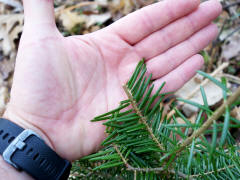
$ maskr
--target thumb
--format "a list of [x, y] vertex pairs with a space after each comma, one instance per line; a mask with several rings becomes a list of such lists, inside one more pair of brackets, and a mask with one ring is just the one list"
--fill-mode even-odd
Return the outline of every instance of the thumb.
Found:
[[43, 24], [55, 24], [55, 18], [54, 13], [53, 0], [23, 0], [24, 9], [25, 23], [26, 25]]
[[23, 37], [25, 40], [31, 38], [32, 40], [37, 39], [45, 38], [49, 36], [58, 35], [60, 34], [56, 27], [54, 11], [53, 0], [23, 0], [24, 12], [24, 26]]

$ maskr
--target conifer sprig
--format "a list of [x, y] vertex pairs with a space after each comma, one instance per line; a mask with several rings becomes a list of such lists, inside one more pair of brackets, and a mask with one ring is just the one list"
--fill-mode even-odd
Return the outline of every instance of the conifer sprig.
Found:
[[[150, 78], [153, 76], [146, 77], [146, 66], [142, 60], [137, 66], [131, 78], [123, 87], [128, 99], [121, 102], [118, 108], [94, 118], [93, 121], [104, 121], [108, 136], [102, 143], [104, 147], [101, 151], [83, 158], [78, 163], [82, 164], [86, 163], [92, 167], [89, 173], [91, 173], [93, 178], [95, 174], [104, 173], [111, 174], [117, 178], [130, 179], [147, 179], [151, 180], [160, 179], [240, 179], [240, 163], [239, 152], [240, 146], [236, 143], [236, 139], [231, 135], [229, 128], [240, 128], [240, 121], [231, 116], [231, 109], [238, 105], [236, 100], [240, 95], [240, 88], [228, 98], [229, 91], [226, 86], [226, 80], [219, 81], [203, 72], [199, 73], [213, 82], [223, 90], [224, 102], [220, 108], [214, 111], [209, 107], [206, 94], [203, 87], [200, 88], [203, 100], [203, 105], [188, 100], [178, 99], [179, 100], [197, 107], [200, 109], [197, 117], [194, 123], [188, 120], [182, 112], [173, 106], [175, 113], [170, 116], [164, 112], [164, 106], [160, 106], [166, 94], [160, 93], [165, 83], [153, 94], [154, 85]], [[183, 123], [179, 124], [179, 119], [181, 119]], [[94, 164], [98, 161], [98, 165]]]

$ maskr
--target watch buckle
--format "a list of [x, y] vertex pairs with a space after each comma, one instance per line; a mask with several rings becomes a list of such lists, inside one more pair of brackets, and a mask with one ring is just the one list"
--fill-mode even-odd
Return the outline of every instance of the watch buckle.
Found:
[[26, 145], [26, 144], [27, 143], [23, 142], [31, 136], [34, 135], [40, 138], [40, 136], [33, 131], [29, 129], [22, 131], [9, 145], [5, 150], [3, 153], [3, 159], [8, 163], [17, 169], [20, 170], [21, 168], [13, 162], [12, 162], [11, 158], [14, 153], [18, 150], [22, 150]]

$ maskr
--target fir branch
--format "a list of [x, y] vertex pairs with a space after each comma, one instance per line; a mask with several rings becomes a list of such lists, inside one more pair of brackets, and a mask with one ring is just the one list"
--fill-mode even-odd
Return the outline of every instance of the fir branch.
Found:
[[[151, 172], [160, 173], [166, 170], [166, 169], [161, 167], [159, 168], [134, 168], [130, 166], [127, 170], [133, 171], [136, 172]], [[194, 177], [189, 177], [188, 179], [188, 175], [185, 174], [181, 172], [176, 172], [176, 171], [172, 169], [173, 170], [168, 170], [168, 172], [173, 174], [177, 174], [181, 177], [185, 179], [194, 180]]]
[[161, 150], [164, 150], [163, 146], [161, 144], [155, 136], [152, 131], [152, 130], [147, 123], [147, 121], [146, 117], [144, 117], [138, 107], [136, 102], [133, 97], [130, 91], [127, 87], [128, 86], [124, 85], [123, 88], [125, 92], [129, 99], [130, 99], [131, 103], [132, 106], [135, 111], [140, 118], [141, 122], [146, 126], [147, 130], [150, 134], [150, 135], [157, 145]]
[[[125, 179], [158, 179], [162, 178], [191, 179], [199, 179], [207, 177], [217, 179], [223, 175], [226, 177], [240, 177], [240, 172], [239, 147], [235, 145], [237, 141], [230, 135], [229, 128], [225, 128], [225, 137], [227, 148], [230, 154], [227, 154], [221, 145], [216, 144], [216, 136], [213, 144], [209, 143], [205, 136], [206, 133], [213, 122], [218, 120], [223, 114], [226, 108], [238, 105], [234, 102], [240, 95], [240, 88], [231, 96], [227, 99], [227, 91], [225, 81], [221, 82], [210, 77], [206, 74], [203, 75], [208, 78], [204, 82], [210, 79], [223, 89], [224, 95], [224, 102], [222, 106], [214, 112], [210, 111], [204, 90], [201, 88], [204, 104], [202, 105], [189, 101], [185, 101], [202, 109], [197, 117], [196, 124], [192, 124], [179, 110], [176, 116], [185, 122], [180, 125], [174, 114], [171, 118], [167, 118], [167, 112], [161, 101], [164, 95], [160, 93], [163, 84], [155, 94], [150, 98], [154, 85], [150, 83], [151, 75], [146, 82], [144, 75], [146, 71], [146, 66], [142, 60], [137, 67], [130, 81], [123, 87], [128, 99], [120, 102], [120, 106], [116, 109], [94, 118], [94, 121], [108, 120], [103, 123], [107, 126], [106, 131], [108, 137], [101, 143], [106, 147], [98, 153], [82, 158], [83, 161], [88, 160], [90, 164], [94, 161], [100, 161], [102, 164], [92, 164], [94, 168], [91, 175], [93, 178], [99, 176], [98, 172], [104, 172], [115, 175], [119, 173], [119, 176]], [[215, 124], [215, 135], [223, 128], [223, 124]], [[230, 118], [228, 122], [240, 124], [240, 121], [234, 119], [228, 114], [224, 115]], [[209, 118], [204, 124], [204, 118], [203, 113], [207, 113]], [[151, 108], [157, 97], [161, 97], [152, 109]], [[192, 135], [189, 135], [189, 130], [193, 130]], [[78, 172], [78, 168], [72, 172]], [[189, 146], [192, 143], [191, 151]], [[124, 108], [131, 109], [125, 111]], [[232, 127], [232, 123], [227, 127]], [[179, 143], [179, 138], [183, 139]], [[86, 174], [90, 171], [82, 172]]]
[[131, 166], [127, 163], [127, 159], [125, 159], [123, 155], [119, 149], [118, 149], [117, 145], [113, 144], [114, 148], [118, 154], [119, 155], [126, 166], [126, 167]]
[[[202, 174], [191, 175], [190, 177], [195, 178], [209, 175], [215, 173], [216, 173], [216, 171], [209, 171], [211, 172], [207, 172]], [[236, 165], [230, 165], [230, 166], [218, 169], [217, 172], [219, 172], [224, 171], [228, 168], [232, 168]]]
[[189, 137], [181, 143], [180, 147], [177, 151], [177, 153], [178, 153], [185, 149], [186, 147], [187, 146], [191, 144], [193, 140], [194, 139], [200, 136], [204, 132], [212, 125], [214, 121], [219, 119], [225, 111], [226, 107], [230, 106], [240, 95], [240, 86], [235, 93], [231, 96], [229, 97], [227, 101], [220, 106], [215, 112], [202, 126], [202, 127], [197, 130]]
[[[133, 171], [134, 173], [134, 177], [136, 177], [136, 173], [139, 172], [152, 172], [159, 173], [165, 171], [166, 169], [162, 167], [156, 168], [135, 168], [131, 166], [131, 165], [127, 163], [127, 159], [124, 158], [123, 154], [122, 154], [117, 146], [117, 145], [113, 144], [115, 145], [113, 145], [118, 154], [121, 158], [127, 168], [128, 171]], [[181, 172], [176, 172], [176, 171], [172, 169], [173, 170], [168, 170], [168, 172], [174, 174], [178, 174], [180, 177], [191, 180], [195, 180], [194, 179], [193, 177], [189, 177], [185, 174]]]

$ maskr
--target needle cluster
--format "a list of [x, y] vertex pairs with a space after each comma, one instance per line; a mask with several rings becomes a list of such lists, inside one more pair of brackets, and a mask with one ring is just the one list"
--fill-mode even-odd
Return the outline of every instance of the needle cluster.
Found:
[[178, 99], [178, 100], [200, 108], [195, 122], [190, 121], [175, 105], [176, 101], [171, 108], [175, 110], [175, 114], [169, 117], [165, 112], [162, 104], [164, 99], [167, 94], [161, 92], [165, 83], [153, 94], [154, 85], [150, 78], [153, 76], [146, 77], [146, 66], [142, 60], [137, 66], [131, 78], [123, 87], [128, 99], [121, 101], [119, 107], [113, 110], [94, 118], [92, 122], [102, 121], [106, 128], [106, 132], [108, 136], [101, 144], [104, 148], [96, 153], [85, 157], [75, 163], [71, 173], [75, 178], [98, 179], [144, 179], [148, 180], [167, 179], [240, 179], [240, 147], [236, 140], [230, 133], [230, 129], [240, 128], [240, 121], [231, 116], [231, 109], [240, 104], [237, 99], [240, 95], [240, 89], [229, 97], [230, 93], [226, 86], [226, 80], [219, 81], [205, 73], [200, 71], [198, 73], [213, 82], [222, 89], [224, 98], [224, 103], [218, 110], [214, 111], [209, 107], [203, 86], [201, 92], [204, 104], [200, 104], [188, 100]]

